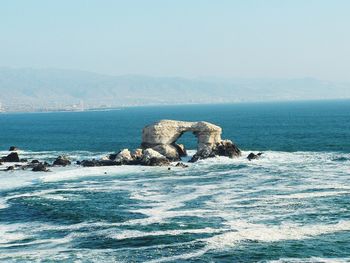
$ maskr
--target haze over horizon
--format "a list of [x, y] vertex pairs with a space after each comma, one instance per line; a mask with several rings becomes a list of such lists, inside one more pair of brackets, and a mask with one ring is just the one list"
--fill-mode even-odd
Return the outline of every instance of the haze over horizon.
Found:
[[0, 105], [7, 110], [31, 110], [69, 108], [83, 101], [87, 107], [95, 107], [181, 103], [209, 103], [257, 101], [350, 98], [350, 78], [348, 71], [350, 64], [350, 37], [348, 33], [350, 2], [345, 0], [287, 0], [283, 1], [273, 0], [266, 1], [252, 0], [223, 0], [215, 2], [208, 0], [179, 1], [157, 0], [143, 1], [99, 0], [83, 1], [5, 0], [0, 2]]
[[237, 0], [233, 1], [223, 0], [216, 2], [206, 0], [180, 1], [167, 1], [157, 0], [143, 1], [75, 0], [48, 1], [40, 0], [27, 1], [17, 0], [5, 0], [0, 3], [0, 29], [1, 33], [0, 52], [0, 66], [5, 67], [54, 68], [83, 70], [112, 75], [136, 74], [161, 77], [168, 76], [176, 76], [188, 78], [199, 77], [244, 78], [298, 78], [309, 77], [334, 81], [350, 81], [348, 70], [350, 63], [350, 37], [348, 33], [350, 2], [345, 0], [328, 1], [324, 0], [289, 0], [281, 1]]

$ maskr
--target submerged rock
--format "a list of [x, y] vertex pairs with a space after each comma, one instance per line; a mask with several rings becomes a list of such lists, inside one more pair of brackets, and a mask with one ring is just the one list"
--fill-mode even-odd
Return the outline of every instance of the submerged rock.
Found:
[[1, 158], [1, 161], [4, 162], [20, 162], [20, 160], [17, 152], [11, 152], [10, 154], [6, 156]]
[[43, 171], [41, 172], [46, 172], [50, 170], [46, 167], [46, 165], [42, 163], [39, 163], [35, 165], [32, 169], [32, 171], [36, 172]]
[[79, 165], [82, 165], [83, 167], [87, 167], [104, 166], [112, 166], [121, 165], [121, 164], [115, 161], [111, 160], [99, 160], [91, 159], [93, 160], [89, 160], [77, 161], [78, 166]]
[[254, 159], [259, 159], [262, 154], [260, 151], [258, 154], [250, 153], [247, 157], [248, 160], [250, 161]]
[[15, 146], [11, 146], [9, 149], [9, 151], [18, 151], [19, 149], [19, 148]]
[[96, 160], [92, 159], [94, 160], [88, 160], [78, 161], [77, 164], [82, 165], [84, 167], [89, 167], [100, 166], [99, 163], [99, 162], [100, 161]]
[[54, 162], [53, 163], [54, 166], [66, 166], [71, 164], [70, 160], [65, 156], [58, 156]]
[[6, 171], [11, 171], [15, 169], [15, 166], [8, 166], [6, 169]]
[[189, 166], [181, 162], [178, 162], [175, 166], [177, 167], [188, 168]]

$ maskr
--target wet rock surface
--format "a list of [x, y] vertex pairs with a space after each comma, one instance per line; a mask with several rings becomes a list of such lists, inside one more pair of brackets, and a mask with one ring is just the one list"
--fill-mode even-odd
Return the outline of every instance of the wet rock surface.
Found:
[[255, 159], [259, 159], [260, 157], [263, 153], [260, 152], [256, 154], [252, 153], [250, 153], [247, 157], [248, 160], [250, 161]]
[[58, 156], [54, 162], [53, 163], [54, 166], [66, 166], [71, 164], [71, 162], [68, 158], [67, 156]]

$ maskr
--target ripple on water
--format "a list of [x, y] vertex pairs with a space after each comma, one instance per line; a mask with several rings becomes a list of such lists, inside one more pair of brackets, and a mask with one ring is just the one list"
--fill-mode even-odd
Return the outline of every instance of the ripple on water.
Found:
[[[294, 153], [278, 152], [266, 152], [260, 160], [250, 162], [243, 157], [238, 159], [214, 158], [192, 164], [187, 169], [177, 168], [168, 171], [166, 167], [140, 167], [134, 166], [80, 168], [76, 167], [52, 168], [53, 172], [43, 174], [17, 172], [0, 175], [6, 182], [1, 189], [0, 202], [0, 260], [5, 261], [15, 260], [32, 261], [45, 257], [54, 260], [76, 261], [88, 257], [93, 261], [132, 261], [136, 262], [199, 261], [229, 262], [236, 261], [269, 261], [286, 262], [300, 259], [305, 262], [316, 259], [331, 260], [335, 257], [340, 260], [349, 258], [350, 220], [350, 164], [346, 159], [349, 154], [301, 152]], [[27, 153], [50, 158], [56, 153]], [[84, 158], [85, 153], [75, 153], [77, 158]], [[340, 161], [336, 158], [346, 158]]]

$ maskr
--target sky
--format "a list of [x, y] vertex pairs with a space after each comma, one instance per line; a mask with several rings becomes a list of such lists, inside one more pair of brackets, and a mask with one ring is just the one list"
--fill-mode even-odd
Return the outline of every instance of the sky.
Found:
[[350, 81], [350, 1], [345, 0], [176, 0], [42, 0], [0, 0], [0, 67], [56, 68], [84, 70], [113, 75], [136, 74], [159, 76], [202, 77], [249, 78], [286, 78], [309, 77], [340, 81]]

